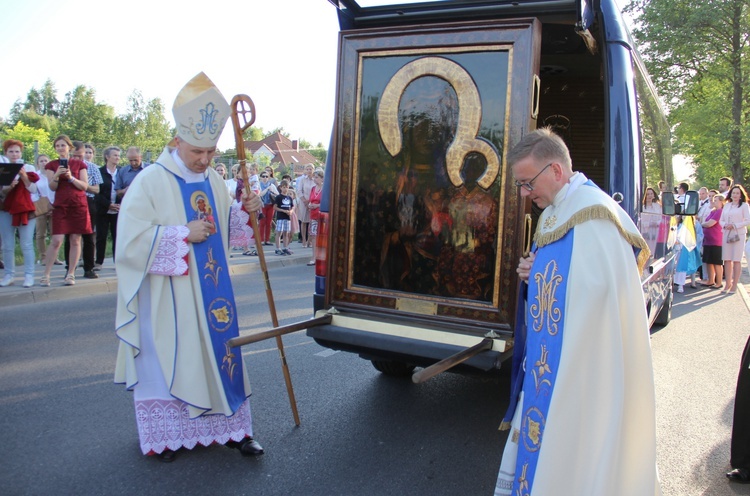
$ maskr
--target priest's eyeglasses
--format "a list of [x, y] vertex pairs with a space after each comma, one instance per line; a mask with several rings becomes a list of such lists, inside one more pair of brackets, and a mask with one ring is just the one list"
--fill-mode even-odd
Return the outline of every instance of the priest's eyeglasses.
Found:
[[550, 167], [554, 163], [549, 163], [535, 176], [530, 180], [528, 182], [522, 183], [516, 180], [514, 182], [515, 186], [519, 188], [523, 188], [530, 192], [534, 190], [533, 183], [544, 171]]

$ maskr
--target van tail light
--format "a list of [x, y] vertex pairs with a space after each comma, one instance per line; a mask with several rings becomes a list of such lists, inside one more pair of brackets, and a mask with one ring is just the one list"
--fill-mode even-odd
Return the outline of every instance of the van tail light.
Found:
[[328, 230], [329, 232], [329, 214], [326, 212], [320, 212], [320, 216], [318, 220], [318, 233], [316, 238], [316, 242], [315, 275], [321, 277], [325, 277], [327, 270]]

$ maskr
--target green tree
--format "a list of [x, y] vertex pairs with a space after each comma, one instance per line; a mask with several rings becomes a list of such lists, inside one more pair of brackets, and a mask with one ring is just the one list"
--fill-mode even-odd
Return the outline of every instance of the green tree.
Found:
[[49, 115], [38, 114], [34, 109], [26, 109], [15, 113], [16, 118], [11, 118], [8, 124], [23, 123], [32, 128], [43, 129], [51, 135], [58, 135], [60, 127], [59, 121], [56, 117]]
[[[674, 120], [680, 124], [675, 125], [674, 135], [677, 143], [680, 143], [680, 152], [691, 157], [695, 163], [700, 164], [696, 169], [697, 183], [714, 187], [720, 178], [729, 174], [730, 152], [732, 138], [732, 116], [727, 111], [726, 96], [731, 83], [727, 80], [704, 77], [701, 81], [695, 84], [691, 91], [691, 98], [672, 112]], [[745, 125], [742, 130], [741, 143], [747, 143], [750, 138], [750, 129]], [[738, 182], [743, 180], [733, 172], [734, 177], [739, 177]]]
[[[656, 84], [668, 98], [668, 103], [673, 110], [670, 115], [671, 124], [676, 126], [676, 151], [690, 153], [700, 169], [705, 168], [713, 175], [730, 173], [737, 182], [744, 182], [748, 171], [741, 162], [748, 137], [748, 95], [745, 91], [750, 52], [748, 46], [750, 31], [750, 0], [633, 0], [626, 9], [636, 17], [637, 27], [633, 34], [642, 47], [648, 68]], [[711, 121], [711, 130], [706, 130], [706, 121]]]
[[22, 122], [18, 122], [15, 126], [7, 130], [1, 135], [3, 141], [7, 139], [15, 139], [21, 141], [24, 145], [23, 158], [26, 163], [35, 163], [35, 143], [38, 143], [38, 153], [47, 155], [54, 158], [56, 156], [52, 142], [49, 134], [46, 130], [34, 128], [28, 126]]
[[97, 102], [95, 90], [80, 84], [66, 95], [60, 107], [60, 131], [74, 139], [94, 143], [105, 143], [111, 140], [111, 132], [114, 115], [114, 108], [106, 104]]
[[20, 120], [21, 114], [25, 111], [31, 111], [38, 115], [44, 115], [52, 117], [59, 117], [59, 109], [60, 103], [57, 98], [57, 93], [53, 82], [48, 78], [40, 91], [33, 87], [29, 90], [25, 103], [17, 100], [11, 109], [10, 116], [11, 120], [16, 121]]
[[252, 126], [244, 133], [244, 139], [247, 141], [260, 141], [269, 135], [264, 134], [263, 128]]
[[44, 84], [40, 91], [32, 87], [29, 91], [27, 95], [26, 101], [22, 102], [18, 99], [11, 108], [9, 122], [11, 126], [20, 121], [33, 128], [44, 129], [51, 135], [55, 135], [59, 133], [59, 118], [60, 103], [57, 98], [55, 86], [53, 82], [48, 79]]
[[324, 147], [322, 143], [319, 142], [315, 147], [307, 146], [305, 147], [308, 152], [315, 157], [318, 161], [322, 165], [326, 163], [327, 155], [327, 151]]
[[153, 156], [158, 156], [164, 146], [175, 134], [164, 115], [164, 105], [160, 99], [156, 98], [146, 102], [140, 91], [136, 90], [129, 96], [127, 112], [113, 119], [113, 133], [112, 142], [118, 143], [124, 148], [131, 146], [139, 146], [145, 155], [150, 152]]

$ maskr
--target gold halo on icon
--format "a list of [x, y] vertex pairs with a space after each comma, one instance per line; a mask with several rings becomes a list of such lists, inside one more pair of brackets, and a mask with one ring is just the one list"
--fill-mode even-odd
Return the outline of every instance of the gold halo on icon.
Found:
[[460, 173], [464, 158], [470, 153], [475, 152], [485, 157], [487, 164], [486, 170], [477, 181], [478, 185], [486, 190], [493, 184], [499, 172], [500, 162], [497, 152], [487, 141], [477, 138], [481, 123], [481, 101], [477, 87], [470, 74], [458, 64], [446, 58], [430, 56], [417, 59], [405, 65], [391, 78], [384, 91], [378, 107], [378, 126], [382, 141], [391, 156], [395, 156], [400, 152], [403, 145], [401, 131], [398, 119], [398, 109], [403, 94], [408, 85], [417, 78], [428, 76], [434, 76], [442, 79], [452, 86], [458, 96], [458, 121], [455, 138], [446, 152], [446, 166], [449, 178], [454, 186], [459, 187], [464, 183]]

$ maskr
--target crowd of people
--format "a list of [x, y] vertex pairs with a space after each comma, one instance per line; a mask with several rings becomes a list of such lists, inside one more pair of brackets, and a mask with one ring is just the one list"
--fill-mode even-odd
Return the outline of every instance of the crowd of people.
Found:
[[[23, 287], [30, 288], [35, 285], [35, 264], [44, 264], [44, 273], [38, 282], [41, 287], [51, 286], [51, 272], [54, 265], [66, 265], [63, 285], [75, 285], [76, 271], [81, 261], [84, 278], [97, 279], [110, 247], [114, 261], [120, 205], [133, 179], [149, 164], [143, 162], [141, 150], [135, 146], [128, 147], [124, 154], [128, 164], [120, 166], [123, 152], [118, 146], [109, 146], [102, 151], [103, 166], [95, 165], [96, 150], [92, 144], [71, 140], [67, 135], [59, 135], [53, 144], [58, 157], [53, 160], [46, 154], [37, 155], [36, 164], [23, 164], [14, 179], [0, 190], [0, 238], [2, 242], [2, 259], [0, 267], [5, 272], [0, 280], [0, 288], [16, 283], [15, 245], [18, 238], [23, 258]], [[262, 197], [263, 206], [259, 221], [258, 241], [265, 246], [275, 246], [276, 255], [292, 255], [290, 245], [295, 234], [299, 234], [299, 242], [303, 248], [313, 247], [316, 234], [323, 170], [308, 165], [295, 181], [289, 174], [277, 181], [272, 166], [267, 166], [258, 174], [258, 164], [248, 163], [247, 170], [251, 189]], [[213, 168], [225, 180], [228, 195], [238, 204], [244, 186], [238, 163], [232, 167], [230, 178], [225, 163], [216, 163]], [[0, 163], [22, 163], [24, 145], [20, 140], [9, 139], [4, 142]], [[248, 256], [258, 255], [255, 245], [251, 242], [243, 247], [235, 247]], [[314, 252], [308, 265], [314, 265]]]
[[66, 135], [58, 135], [53, 143], [57, 158], [53, 160], [46, 154], [38, 154], [35, 165], [22, 163], [24, 145], [21, 141], [12, 139], [4, 140], [0, 162], [23, 164], [15, 178], [0, 191], [0, 236], [2, 240], [2, 267], [5, 273], [0, 282], [0, 288], [15, 284], [15, 241], [19, 239], [24, 262], [23, 287], [28, 288], [35, 286], [35, 263], [44, 265], [44, 273], [38, 282], [41, 287], [50, 287], [52, 266], [65, 264], [66, 268], [63, 284], [69, 286], [75, 285], [76, 271], [81, 261], [84, 278], [97, 279], [107, 254], [109, 236], [112, 240], [113, 259], [119, 206], [130, 182], [145, 166], [140, 149], [134, 146], [127, 149], [128, 166], [119, 167], [121, 150], [114, 146], [105, 149], [103, 155], [105, 164], [101, 167], [94, 163], [96, 150], [92, 144], [72, 140]]
[[[677, 234], [678, 254], [676, 273], [674, 279], [678, 293], [683, 293], [689, 277], [692, 289], [701, 286], [721, 290], [721, 293], [732, 294], [736, 292], [741, 273], [741, 264], [743, 253], [750, 261], [750, 246], [747, 242], [747, 230], [750, 225], [750, 198], [742, 185], [733, 183], [732, 178], [724, 177], [719, 180], [718, 189], [702, 187], [698, 190], [699, 206], [697, 216], [678, 216]], [[666, 188], [664, 182], [660, 180], [658, 193], [653, 187], [646, 188], [642, 204], [641, 231], [653, 252], [660, 249], [657, 240], [666, 234], [666, 230], [659, 227], [661, 222], [661, 197]], [[682, 182], [675, 189], [675, 200], [684, 205], [689, 183]]]
[[[262, 210], [259, 216], [257, 242], [264, 246], [274, 246], [276, 256], [293, 255], [290, 245], [295, 235], [299, 235], [297, 241], [304, 248], [313, 248], [312, 257], [307, 265], [315, 265], [315, 245], [324, 172], [323, 168], [314, 168], [312, 164], [306, 165], [300, 175], [294, 179], [288, 174], [283, 174], [278, 181], [272, 166], [265, 166], [261, 172], [257, 163], [250, 163], [246, 165], [249, 189], [259, 195], [263, 204]], [[228, 192], [234, 202], [237, 203], [245, 186], [239, 163], [231, 168], [231, 177], [227, 178], [227, 165], [217, 162], [215, 169], [226, 183]], [[236, 247], [235, 249], [243, 250], [243, 254], [249, 256], [257, 256], [257, 249], [253, 246]]]
[[[692, 288], [698, 288], [697, 273], [701, 273], [700, 285], [707, 288], [720, 290], [722, 294], [733, 295], [737, 290], [741, 274], [741, 263], [743, 254], [750, 263], [750, 245], [747, 241], [747, 231], [750, 224], [750, 198], [742, 185], [734, 183], [730, 177], [721, 177], [716, 190], [702, 187], [698, 190], [699, 205], [696, 216], [677, 216], [676, 248], [678, 252], [676, 272], [674, 278], [678, 293], [684, 293], [684, 287], [690, 275]], [[730, 464], [732, 469], [725, 475], [730, 481], [745, 484], [750, 483], [750, 431], [747, 421], [750, 410], [750, 339], [748, 339], [742, 357], [737, 383], [732, 427]], [[665, 183], [660, 180], [658, 194], [654, 188], [646, 188], [642, 203], [640, 229], [652, 252], [664, 249], [664, 245], [669, 228], [669, 221], [662, 217], [661, 197], [665, 190]], [[675, 189], [675, 202], [685, 205], [689, 184], [682, 182]]]

